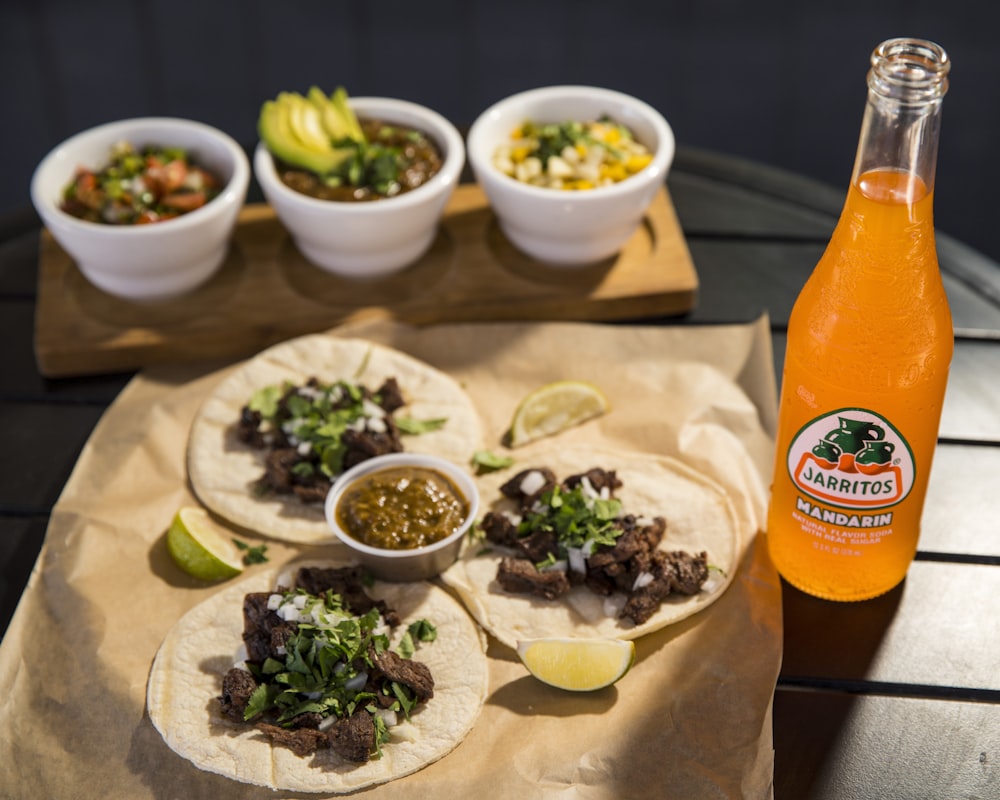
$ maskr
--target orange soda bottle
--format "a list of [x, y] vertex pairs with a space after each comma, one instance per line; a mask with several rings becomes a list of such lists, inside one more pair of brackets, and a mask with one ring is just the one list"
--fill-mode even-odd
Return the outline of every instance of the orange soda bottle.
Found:
[[885, 593], [903, 580], [916, 551], [922, 512], [935, 447], [954, 340], [952, 320], [937, 261], [932, 210], [941, 107], [951, 63], [942, 47], [920, 39], [893, 39], [880, 44], [872, 53], [867, 99], [855, 165], [844, 208], [827, 248], [797, 299], [789, 319], [767, 535], [770, 554], [780, 574], [795, 588], [829, 600], [863, 600]]

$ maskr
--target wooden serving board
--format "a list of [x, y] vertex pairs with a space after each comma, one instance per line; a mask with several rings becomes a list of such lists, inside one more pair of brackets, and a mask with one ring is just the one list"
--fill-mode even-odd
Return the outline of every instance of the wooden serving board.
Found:
[[666, 188], [655, 197], [642, 226], [616, 257], [576, 270], [541, 265], [514, 248], [500, 230], [481, 189], [474, 184], [456, 187], [434, 244], [421, 260], [397, 275], [368, 281], [337, 278], [310, 263], [301, 255], [269, 206], [255, 203], [242, 209], [228, 258], [212, 280], [183, 297], [155, 305], [119, 300], [92, 286], [46, 230], [41, 233], [35, 351], [40, 373], [52, 377], [125, 371], [161, 362], [245, 357], [279, 341], [376, 314], [414, 324], [449, 322], [550, 320], [605, 321], [686, 313], [694, 306], [699, 281]]

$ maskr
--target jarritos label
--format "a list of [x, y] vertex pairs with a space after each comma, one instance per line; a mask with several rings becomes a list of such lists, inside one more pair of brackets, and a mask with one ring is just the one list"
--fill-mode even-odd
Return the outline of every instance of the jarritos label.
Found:
[[787, 465], [792, 481], [803, 494], [829, 505], [853, 511], [889, 508], [897, 504], [908, 495], [914, 483], [915, 469], [914, 458], [907, 442], [890, 422], [875, 412], [857, 408], [845, 408], [817, 417], [800, 429], [790, 444]]

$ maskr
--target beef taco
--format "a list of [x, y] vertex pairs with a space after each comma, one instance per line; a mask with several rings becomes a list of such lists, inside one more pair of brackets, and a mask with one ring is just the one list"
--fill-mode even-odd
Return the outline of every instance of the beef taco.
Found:
[[519, 453], [517, 464], [478, 479], [485, 513], [477, 527], [478, 535], [465, 542], [459, 560], [441, 575], [443, 581], [457, 592], [478, 622], [504, 644], [514, 648], [519, 640], [549, 637], [611, 637], [634, 639], [690, 616], [715, 601], [731, 582], [744, 546], [736, 512], [722, 487], [670, 457], [621, 452], [581, 446], [556, 448], [543, 444]]
[[[302, 544], [327, 543], [335, 540], [324, 519], [323, 498], [336, 475], [357, 461], [384, 452], [403, 450], [441, 456], [466, 465], [481, 443], [481, 423], [469, 397], [453, 378], [400, 351], [368, 341], [316, 334], [275, 345], [242, 364], [221, 381], [199, 409], [189, 435], [187, 462], [192, 488], [203, 504], [231, 522], [269, 537]], [[300, 432], [307, 427], [312, 439]]]
[[[489, 685], [484, 636], [457, 601], [442, 589], [427, 583], [395, 584], [377, 582], [360, 590], [352, 575], [357, 569], [324, 564], [278, 575], [278, 571], [263, 572], [232, 585], [190, 610], [167, 634], [152, 664], [147, 690], [147, 706], [152, 723], [173, 751], [202, 769], [239, 781], [286, 791], [346, 793], [390, 781], [416, 771], [445, 756], [463, 740], [481, 712]], [[334, 633], [360, 652], [357, 662], [336, 661], [323, 637]], [[346, 607], [363, 619], [361, 628], [346, 628], [339, 609]], [[341, 676], [336, 693], [326, 684], [296, 682], [318, 680]], [[356, 630], [374, 629], [366, 644], [357, 644]], [[277, 591], [293, 581], [299, 584], [297, 590]], [[298, 613], [310, 615], [300, 629]], [[416, 628], [435, 634], [418, 637]], [[371, 729], [376, 722], [379, 730], [375, 740]], [[381, 638], [377, 654], [372, 643]]]

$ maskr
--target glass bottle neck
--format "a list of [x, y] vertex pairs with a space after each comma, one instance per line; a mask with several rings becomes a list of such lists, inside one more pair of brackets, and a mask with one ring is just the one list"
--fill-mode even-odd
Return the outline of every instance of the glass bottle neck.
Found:
[[867, 172], [893, 172], [901, 176], [896, 202], [911, 204], [933, 191], [939, 139], [941, 103], [948, 88], [950, 59], [939, 45], [921, 39], [893, 39], [882, 43], [873, 51], [868, 79], [868, 93], [858, 149], [851, 182], [857, 186]]

